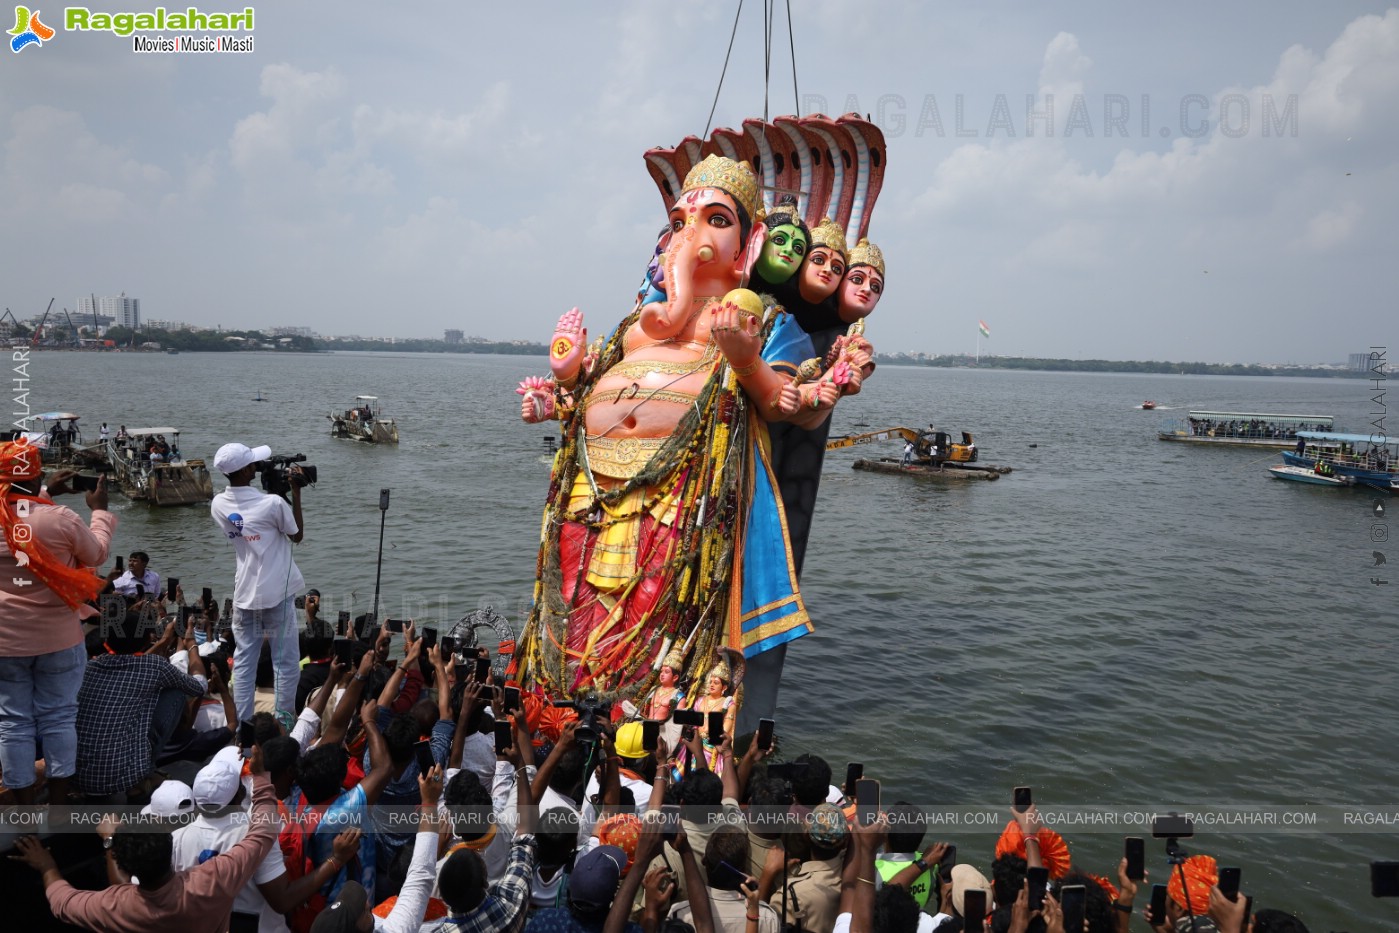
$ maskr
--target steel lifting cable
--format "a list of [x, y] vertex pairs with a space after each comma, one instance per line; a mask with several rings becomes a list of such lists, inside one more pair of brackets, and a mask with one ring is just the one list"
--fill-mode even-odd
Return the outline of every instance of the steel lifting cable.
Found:
[[797, 83], [797, 68], [795, 60], [795, 50], [790, 5], [792, 0], [786, 0], [786, 8], [789, 37], [789, 48], [791, 53], [793, 85], [795, 106], [794, 115], [801, 116], [800, 98]]
[[768, 122], [769, 112], [769, 93], [771, 58], [772, 30], [772, 19], [775, 8], [775, 0], [764, 0], [764, 95], [763, 118], [764, 123]]
[[742, 9], [743, 0], [739, 0], [738, 9], [736, 13], [729, 44], [719, 82], [709, 116], [707, 120], [703, 136], [705, 138], [709, 137], [709, 132], [717, 105], [733, 46], [738, 24]]

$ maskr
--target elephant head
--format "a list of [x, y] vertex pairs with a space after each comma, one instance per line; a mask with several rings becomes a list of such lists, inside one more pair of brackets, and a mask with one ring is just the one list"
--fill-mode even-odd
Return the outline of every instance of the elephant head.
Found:
[[667, 301], [650, 304], [643, 309], [640, 323], [645, 334], [660, 341], [676, 336], [692, 319], [696, 304], [705, 299], [722, 296], [745, 283], [766, 239], [766, 227], [755, 217], [759, 205], [757, 180], [748, 165], [713, 155], [696, 166], [687, 177], [685, 186], [670, 212], [671, 235], [663, 260]]

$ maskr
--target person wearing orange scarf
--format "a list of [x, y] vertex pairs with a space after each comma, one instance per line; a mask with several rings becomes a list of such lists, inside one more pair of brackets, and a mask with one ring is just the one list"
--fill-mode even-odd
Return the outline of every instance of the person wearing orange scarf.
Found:
[[42, 738], [52, 802], [63, 802], [77, 763], [77, 696], [87, 660], [78, 609], [96, 596], [105, 584], [89, 568], [104, 564], [117, 520], [108, 510], [105, 476], [85, 499], [93, 514], [88, 524], [70, 509], [55, 504], [51, 496], [69, 493], [67, 471], [54, 474], [46, 490], [39, 450], [24, 440], [0, 443], [0, 526], [4, 530], [0, 551], [0, 761], [4, 787], [14, 791], [18, 803], [34, 802], [36, 736]]

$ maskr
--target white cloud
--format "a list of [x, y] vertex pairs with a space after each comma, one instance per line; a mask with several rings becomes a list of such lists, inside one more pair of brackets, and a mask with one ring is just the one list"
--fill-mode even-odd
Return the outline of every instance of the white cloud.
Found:
[[1299, 240], [1299, 245], [1307, 249], [1319, 252], [1329, 250], [1346, 242], [1350, 237], [1363, 213], [1359, 205], [1353, 202], [1348, 202], [1338, 209], [1322, 210], [1312, 217], [1307, 223], [1303, 237]]
[[39, 104], [16, 112], [10, 120], [10, 133], [4, 149], [3, 188], [7, 193], [7, 214], [59, 230], [70, 224], [95, 224], [147, 213], [146, 203], [169, 182], [166, 170], [135, 158], [129, 149], [98, 141], [79, 114]]
[[1068, 107], [1073, 97], [1083, 93], [1085, 78], [1092, 64], [1092, 60], [1082, 53], [1077, 37], [1067, 32], [1061, 32], [1051, 40], [1046, 48], [1039, 78], [1039, 92], [1041, 96], [1053, 95], [1058, 106]]
[[327, 142], [333, 134], [334, 121], [328, 110], [344, 93], [345, 81], [333, 67], [322, 73], [302, 71], [288, 64], [267, 65], [262, 71], [260, 91], [273, 102], [266, 111], [252, 114], [236, 123], [230, 143], [232, 165], [240, 171], [252, 171], [259, 163], [288, 161], [301, 148]]
[[[1295, 46], [1283, 51], [1270, 83], [1219, 89], [1210, 100], [1211, 135], [1200, 139], [1176, 138], [1164, 152], [1153, 149], [1154, 140], [1129, 140], [1105, 169], [1090, 166], [1085, 145], [1059, 136], [972, 142], [956, 147], [933, 168], [927, 186], [912, 197], [912, 221], [934, 222], [943, 238], [995, 246], [971, 268], [1035, 281], [1040, 299], [1032, 308], [1009, 308], [1000, 333], [1020, 333], [1023, 345], [1017, 352], [1049, 356], [1074, 353], [1074, 323], [1108, 314], [1118, 292], [1146, 285], [1167, 292], [1197, 288], [1188, 282], [1204, 268], [1234, 271], [1229, 285], [1217, 274], [1210, 298], [1179, 301], [1184, 324], [1228, 329], [1230, 322], [1216, 316], [1221, 303], [1238, 307], [1261, 300], [1243, 285], [1249, 276], [1276, 276], [1277, 257], [1301, 250], [1316, 258], [1376, 236], [1394, 241], [1386, 222], [1354, 200], [1357, 190], [1371, 190], [1382, 203], [1395, 204], [1395, 150], [1342, 149], [1344, 135], [1389, 136], [1394, 122], [1375, 115], [1399, 113], [1399, 10], [1351, 22], [1320, 56]], [[1060, 33], [1047, 44], [1040, 90], [1055, 93], [1057, 109], [1065, 92], [1083, 92], [1089, 63], [1074, 35]], [[1263, 300], [1295, 317], [1311, 310], [1309, 293], [1280, 285]], [[1067, 277], [1085, 269], [1094, 272], [1097, 291], [1084, 296]], [[1362, 159], [1379, 160], [1361, 179], [1342, 170]], [[1232, 138], [1219, 130], [1218, 120], [1228, 95], [1230, 109]], [[1243, 109], [1239, 99], [1249, 102], [1249, 122], [1241, 136]], [[1295, 135], [1287, 109], [1294, 96]], [[1272, 102], [1270, 118], [1264, 119], [1265, 100]], [[1338, 163], [1338, 149], [1351, 157]]]

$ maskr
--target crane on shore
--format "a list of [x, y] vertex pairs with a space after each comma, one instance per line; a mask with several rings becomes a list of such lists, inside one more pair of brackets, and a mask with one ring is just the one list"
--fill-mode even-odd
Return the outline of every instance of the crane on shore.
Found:
[[36, 327], [31, 339], [30, 346], [37, 347], [43, 333], [43, 329], [52, 308], [52, 306], [56, 298], [51, 298], [48, 306], [40, 322]]

